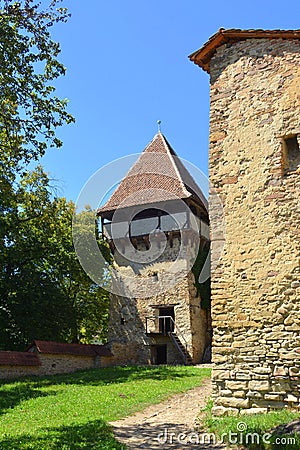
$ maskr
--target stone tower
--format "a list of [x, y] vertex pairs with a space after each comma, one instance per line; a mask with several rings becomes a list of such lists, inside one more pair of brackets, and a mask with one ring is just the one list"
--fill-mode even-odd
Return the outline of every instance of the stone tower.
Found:
[[[221, 29], [200, 49], [189, 56], [192, 61], [210, 74], [211, 103], [210, 114], [210, 152], [209, 165], [212, 194], [210, 201], [210, 214], [212, 249], [212, 265], [215, 269], [212, 274], [213, 358], [216, 367], [213, 373], [214, 397], [214, 413], [261, 412], [299, 404], [300, 344], [300, 266], [300, 208], [299, 204], [300, 176], [300, 30], [257, 30]], [[225, 228], [221, 225], [222, 211], [214, 206], [217, 194], [222, 199]], [[226, 243], [220, 257], [219, 248]]]
[[196, 288], [194, 275], [192, 268], [199, 264], [199, 255], [206, 253], [209, 245], [209, 226], [206, 200], [201, 190], [173, 150], [163, 134], [159, 132], [145, 149], [109, 199], [99, 210], [98, 214], [101, 218], [103, 235], [109, 242], [113, 255], [114, 261], [109, 318], [109, 329], [108, 340], [115, 358], [115, 364], [168, 364], [197, 363], [203, 360], [205, 349], [210, 346], [210, 308], [203, 308], [203, 302]]

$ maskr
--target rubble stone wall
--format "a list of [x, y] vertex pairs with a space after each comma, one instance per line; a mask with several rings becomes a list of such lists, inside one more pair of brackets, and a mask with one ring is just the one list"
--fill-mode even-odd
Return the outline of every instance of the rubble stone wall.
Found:
[[110, 356], [94, 356], [96, 357], [88, 356], [77, 356], [65, 354], [37, 354], [41, 365], [35, 366], [7, 365], [0, 365], [0, 379], [20, 378], [19, 377], [36, 375], [36, 376], [60, 374], [61, 373], [71, 373], [79, 370], [83, 370], [93, 368], [110, 366], [114, 363], [114, 358]]
[[[214, 194], [210, 197], [210, 214], [212, 237], [212, 282], [213, 362], [214, 414], [263, 412], [299, 404], [300, 368], [300, 203], [300, 156], [298, 165], [293, 159], [293, 170], [288, 169], [285, 139], [295, 136], [299, 142], [300, 130], [300, 41], [277, 39], [249, 39], [239, 42], [221, 45], [210, 62], [211, 82], [210, 143], [210, 178]], [[222, 199], [223, 211], [216, 201], [214, 193]], [[225, 241], [225, 246], [219, 259], [219, 252]]]
[[40, 366], [31, 366], [11, 365], [1, 365], [0, 368], [0, 379], [11, 379], [28, 376], [36, 375], [40, 375]]
[[[164, 253], [166, 260], [162, 256], [156, 263], [147, 265], [136, 274], [131, 267], [123, 265], [117, 266], [120, 276], [119, 281], [131, 276], [132, 284], [139, 283], [139, 293], [145, 288], [145, 297], [133, 297], [126, 294], [126, 287], [124, 287], [124, 295], [111, 294], [110, 310], [109, 315], [108, 339], [114, 358], [120, 364], [151, 364], [151, 345], [160, 344], [154, 334], [159, 332], [158, 321], [154, 317], [159, 315], [159, 306], [173, 306], [174, 310], [178, 336], [182, 344], [186, 344], [190, 355], [195, 363], [201, 362], [207, 341], [207, 323], [206, 314], [200, 307], [201, 300], [196, 291], [194, 275], [186, 269], [189, 258], [176, 260], [180, 247], [180, 241], [177, 237], [168, 241]], [[168, 352], [170, 361], [176, 361], [174, 354], [174, 344], [170, 341], [168, 345]], [[162, 287], [162, 292], [146, 297], [149, 293], [157, 291], [157, 286]], [[176, 267], [176, 275], [171, 271], [175, 260]], [[180, 353], [177, 359], [180, 364], [182, 358]], [[146, 331], [146, 317], [148, 322]]]

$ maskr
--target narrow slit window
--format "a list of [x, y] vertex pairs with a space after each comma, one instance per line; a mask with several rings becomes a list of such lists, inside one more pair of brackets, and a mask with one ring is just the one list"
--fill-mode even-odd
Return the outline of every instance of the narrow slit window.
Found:
[[286, 173], [298, 171], [296, 170], [300, 168], [300, 149], [299, 147], [300, 135], [293, 135], [295, 136], [290, 136], [283, 139], [283, 153], [284, 171], [285, 175]]

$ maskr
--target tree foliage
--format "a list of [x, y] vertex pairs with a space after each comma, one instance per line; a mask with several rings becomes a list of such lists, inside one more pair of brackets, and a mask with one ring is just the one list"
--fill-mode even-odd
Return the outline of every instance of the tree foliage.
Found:
[[[9, 224], [0, 256], [2, 260], [0, 278], [0, 340], [2, 348], [22, 348], [34, 338], [72, 342], [84, 341], [89, 342], [95, 335], [104, 341], [106, 335], [109, 295], [104, 289], [94, 284], [82, 269], [75, 253], [72, 240], [72, 219], [75, 209], [74, 203], [62, 198], [52, 198], [52, 191], [48, 176], [40, 166], [24, 175], [15, 190], [15, 202], [7, 217]], [[83, 211], [81, 215], [94, 214], [94, 211]], [[99, 242], [99, 246], [105, 246], [104, 242]]]
[[74, 342], [81, 340], [89, 341], [96, 333], [104, 340], [107, 323], [108, 294], [89, 279], [80, 266], [72, 245], [72, 217], [76, 206], [64, 198], [55, 198], [49, 177], [40, 166], [30, 171], [29, 164], [40, 159], [48, 147], [60, 147], [62, 143], [56, 135], [56, 128], [75, 120], [66, 110], [67, 100], [56, 97], [52, 81], [65, 73], [65, 67], [57, 60], [60, 50], [59, 44], [53, 41], [50, 32], [53, 24], [67, 21], [68, 11], [63, 7], [59, 7], [59, 0], [52, 0], [46, 10], [41, 9], [41, 5], [33, 0], [25, 0], [18, 2], [12, 0], [0, 1], [0, 349], [23, 349], [33, 338]]
[[56, 8], [58, 0], [52, 1], [47, 10], [41, 11], [40, 5], [31, 0], [25, 0], [21, 2], [7, 0], [1, 2], [0, 17], [0, 140], [2, 155], [2, 169], [6, 167], [16, 170], [21, 162], [27, 163], [42, 156], [48, 146], [60, 147], [62, 143], [55, 135], [55, 129], [64, 123], [71, 123], [74, 119], [66, 110], [67, 100], [57, 98], [54, 94], [55, 88], [50, 84], [54, 79], [65, 74], [65, 67], [57, 59], [60, 49], [59, 44], [51, 39], [50, 28], [54, 23], [67, 21], [68, 13], [66, 8]]

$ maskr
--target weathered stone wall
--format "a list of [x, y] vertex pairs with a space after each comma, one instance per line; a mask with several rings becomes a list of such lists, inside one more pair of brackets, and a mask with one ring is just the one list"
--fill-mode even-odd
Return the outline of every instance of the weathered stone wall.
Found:
[[[174, 310], [178, 336], [182, 343], [187, 345], [187, 349], [195, 364], [202, 360], [204, 350], [207, 343], [207, 316], [200, 306], [201, 299], [197, 297], [193, 274], [186, 269], [189, 259], [195, 250], [192, 245], [187, 247], [192, 253], [185, 258], [176, 260], [181, 245], [179, 237], [173, 237], [172, 242], [168, 241], [163, 254], [154, 264], [150, 264], [139, 270], [137, 275], [137, 267], [132, 268], [128, 266], [118, 266], [120, 278], [132, 276], [132, 281], [136, 280], [140, 283], [140, 290], [144, 289], [141, 280], [149, 281], [151, 278], [154, 293], [157, 286], [172, 286], [154, 296], [139, 298], [111, 294], [108, 341], [111, 345], [111, 349], [115, 360], [120, 364], [151, 364], [151, 345], [158, 344], [157, 338], [146, 333], [146, 319], [159, 315], [159, 306], [173, 306]], [[168, 363], [182, 363], [181, 356], [177, 350], [177, 359], [173, 354], [176, 349], [168, 337]], [[158, 319], [147, 319], [147, 333], [158, 333]], [[176, 272], [179, 279], [175, 279], [171, 268], [176, 261]], [[120, 262], [121, 258], [115, 255], [115, 260]], [[145, 290], [148, 285], [145, 281]]]
[[[185, 363], [185, 361], [181, 354], [179, 354], [178, 350], [168, 336], [157, 336], [153, 341], [153, 345], [166, 345], [167, 349], [167, 364], [170, 365], [177, 365], [177, 364], [181, 365]], [[154, 364], [156, 363], [153, 359], [150, 363]]]
[[63, 373], [69, 373], [74, 372], [78, 370], [82, 370], [96, 367], [95, 366], [95, 358], [90, 356], [59, 355], [51, 354], [39, 354], [39, 358], [41, 362], [40, 371], [40, 375], [47, 375]]
[[62, 373], [70, 373], [78, 370], [82, 370], [99, 367], [106, 367], [114, 364], [114, 357], [100, 357], [65, 355], [45, 354], [40, 354], [38, 355], [41, 365], [37, 366], [4, 365], [0, 365], [0, 379], [8, 379], [34, 375], [38, 376], [47, 375], [52, 375]]
[[[299, 403], [300, 367], [300, 319], [299, 315], [300, 299], [300, 208], [299, 203], [300, 169], [287, 173], [283, 138], [300, 134], [300, 42], [278, 39], [249, 39], [244, 41], [222, 45], [211, 61], [210, 174], [211, 183], [222, 200], [225, 222], [225, 232], [223, 237], [222, 212], [213, 195], [210, 200], [210, 215], [212, 231], [212, 267], [218, 266], [212, 275], [213, 353], [215, 368], [213, 375], [215, 414], [263, 411]], [[219, 260], [218, 255], [225, 235], [225, 248]]]
[[30, 366], [10, 365], [1, 365], [0, 368], [0, 379], [9, 379], [35, 375], [40, 375], [40, 366]]

